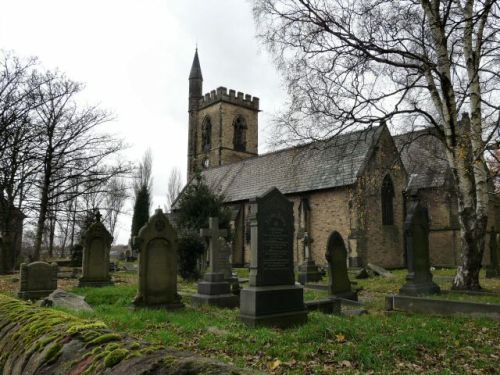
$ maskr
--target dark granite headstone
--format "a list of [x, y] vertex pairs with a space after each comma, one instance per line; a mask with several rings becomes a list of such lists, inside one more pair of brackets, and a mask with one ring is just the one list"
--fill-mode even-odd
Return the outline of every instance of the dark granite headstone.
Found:
[[399, 293], [403, 295], [411, 295], [413, 296], [427, 294], [436, 294], [440, 292], [439, 286], [433, 282], [433, 278], [430, 268], [429, 243], [429, 219], [427, 210], [418, 200], [416, 193], [412, 193], [412, 202], [411, 202], [405, 222], [405, 236], [408, 272], [405, 285], [400, 289]]
[[20, 290], [18, 294], [19, 298], [33, 300], [43, 298], [48, 296], [55, 290], [57, 289], [57, 277], [58, 267], [56, 263], [49, 264], [49, 263], [39, 261], [28, 264], [24, 263], [20, 265]]
[[181, 302], [181, 299], [177, 292], [177, 235], [167, 217], [161, 209], [157, 209], [154, 215], [150, 217], [149, 221], [139, 230], [138, 234], [134, 239], [134, 245], [139, 251], [139, 278], [138, 293], [132, 303], [137, 307], [147, 307], [173, 309], [180, 308], [184, 306]]
[[295, 285], [293, 258], [293, 203], [286, 199], [277, 188], [273, 188], [254, 202], [250, 216], [251, 224], [251, 260], [249, 286], [241, 291], [240, 304], [240, 319], [248, 325], [253, 326], [265, 325], [270, 326], [287, 327], [307, 322], [307, 311], [304, 304], [302, 287]]
[[[239, 301], [237, 296], [231, 294], [231, 285], [226, 277], [225, 272], [227, 273], [230, 268], [229, 261], [229, 253], [221, 247], [222, 243], [219, 239], [227, 234], [227, 230], [223, 229], [219, 229], [218, 218], [214, 217], [209, 217], [209, 228], [200, 229], [200, 235], [207, 238], [209, 242], [209, 265], [202, 280], [198, 283], [198, 293], [192, 296], [191, 301], [193, 305], [201, 305], [205, 304], [231, 308], [238, 306]], [[232, 272], [229, 271], [228, 275]]]
[[101, 221], [99, 212], [97, 212], [94, 222], [82, 236], [83, 244], [82, 277], [79, 281], [79, 287], [99, 287], [113, 284], [109, 271], [109, 257], [110, 249], [113, 238]]
[[343, 240], [340, 234], [335, 231], [330, 235], [327, 246], [326, 259], [328, 261], [329, 281], [328, 287], [329, 295], [353, 300], [357, 300], [357, 293], [352, 290], [350, 281], [348, 277], [347, 262], [347, 251]]
[[313, 240], [309, 236], [307, 232], [304, 231], [303, 238], [304, 261], [298, 268], [298, 281], [303, 285], [309, 282], [315, 282], [321, 280], [322, 276], [310, 253], [310, 245]]
[[490, 254], [490, 263], [486, 270], [486, 277], [489, 278], [500, 277], [500, 268], [498, 251], [497, 234], [494, 227], [492, 227], [490, 233], [490, 240], [489, 244]]

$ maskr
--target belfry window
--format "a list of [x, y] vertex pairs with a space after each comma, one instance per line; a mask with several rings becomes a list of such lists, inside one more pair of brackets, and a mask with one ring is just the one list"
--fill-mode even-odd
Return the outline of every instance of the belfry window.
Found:
[[234, 133], [233, 144], [234, 150], [239, 151], [245, 151], [246, 149], [246, 130], [247, 128], [246, 123], [243, 117], [239, 116], [235, 119], [233, 126], [234, 128]]
[[202, 127], [202, 152], [206, 152], [210, 151], [211, 147], [211, 138], [212, 128], [211, 121], [209, 117], [206, 117], [203, 122]]
[[382, 225], [394, 225], [393, 199], [394, 201], [394, 188], [392, 180], [390, 175], [386, 175], [383, 180], [382, 185], [381, 191], [382, 217]]

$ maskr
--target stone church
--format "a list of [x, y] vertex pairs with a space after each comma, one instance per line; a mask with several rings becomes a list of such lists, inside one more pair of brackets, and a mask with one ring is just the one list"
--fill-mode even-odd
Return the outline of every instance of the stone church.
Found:
[[[252, 199], [263, 194], [272, 187], [276, 187], [294, 203], [295, 234], [294, 239], [294, 257], [297, 265], [304, 260], [304, 238], [308, 239], [311, 255], [317, 265], [326, 265], [326, 249], [341, 246], [347, 250], [349, 265], [355, 267], [373, 263], [389, 268], [405, 267], [404, 235], [403, 226], [409, 189], [418, 190], [420, 198], [428, 207], [431, 220], [430, 247], [432, 264], [436, 266], [454, 266], [458, 263], [459, 235], [456, 198], [443, 147], [429, 130], [393, 136], [385, 124], [367, 129], [344, 134], [323, 142], [316, 142], [264, 154], [258, 154], [258, 130], [259, 98], [222, 87], [203, 95], [203, 79], [198, 55], [196, 51], [189, 78], [188, 184], [197, 170], [201, 169], [205, 180], [212, 189], [223, 196], [232, 213], [233, 247], [233, 262], [236, 267], [250, 264], [250, 231], [249, 214], [252, 207]], [[492, 204], [489, 227], [494, 226], [500, 230], [498, 204]], [[485, 259], [490, 259], [486, 248]]]

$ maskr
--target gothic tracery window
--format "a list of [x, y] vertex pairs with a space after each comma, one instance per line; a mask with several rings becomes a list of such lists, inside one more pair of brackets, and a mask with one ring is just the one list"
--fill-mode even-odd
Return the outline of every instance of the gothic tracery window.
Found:
[[381, 191], [382, 215], [382, 225], [394, 225], [393, 199], [394, 201], [394, 188], [392, 180], [390, 175], [386, 175], [383, 180], [382, 185]]
[[209, 117], [206, 117], [203, 122], [202, 127], [202, 151], [205, 152], [209, 151], [211, 148], [211, 138], [212, 128], [211, 121]]
[[245, 151], [246, 149], [246, 130], [247, 128], [246, 123], [243, 117], [239, 116], [235, 119], [233, 126], [234, 126], [234, 131], [233, 146], [235, 150], [240, 151]]

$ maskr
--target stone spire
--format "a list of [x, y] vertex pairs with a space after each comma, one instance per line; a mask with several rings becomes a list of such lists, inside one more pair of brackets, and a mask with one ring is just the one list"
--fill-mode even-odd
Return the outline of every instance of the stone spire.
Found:
[[192, 79], [198, 79], [203, 80], [200, 64], [198, 54], [198, 49], [196, 48], [194, 57], [189, 77], [190, 81]]
[[188, 103], [189, 121], [188, 144], [188, 166], [187, 171], [188, 181], [189, 181], [196, 166], [196, 145], [198, 121], [198, 112], [201, 98], [202, 100], [203, 79], [198, 54], [198, 49], [196, 48], [194, 57], [189, 77], [189, 98]]

